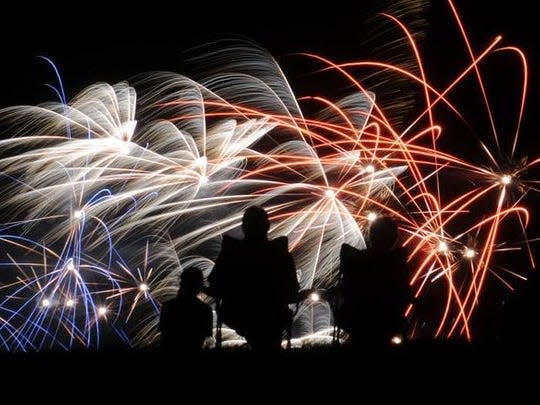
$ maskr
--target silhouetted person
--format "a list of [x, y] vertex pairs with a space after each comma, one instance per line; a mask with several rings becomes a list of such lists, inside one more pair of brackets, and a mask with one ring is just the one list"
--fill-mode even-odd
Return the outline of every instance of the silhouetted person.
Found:
[[267, 237], [269, 222], [266, 211], [260, 207], [252, 206], [245, 211], [242, 222], [244, 239], [240, 240], [224, 235], [221, 251], [209, 278], [210, 290], [221, 303], [219, 310], [222, 321], [245, 337], [252, 349], [261, 351], [278, 350], [281, 345], [282, 335], [291, 320], [291, 315], [288, 304], [296, 301], [299, 288], [293, 259], [288, 250], [288, 241], [285, 236], [269, 241]]
[[199, 293], [203, 287], [203, 276], [201, 270], [197, 268], [188, 268], [182, 272], [180, 279], [180, 286], [178, 294], [176, 298], [164, 303], [161, 310], [160, 321], [159, 327], [161, 332], [162, 346], [164, 350], [171, 351], [183, 351], [189, 353], [193, 353], [200, 350], [206, 337], [212, 336], [212, 323], [213, 319], [211, 307], [198, 298]]
[[337, 315], [338, 324], [350, 335], [354, 344], [366, 344], [372, 346], [382, 346], [390, 344], [392, 337], [404, 334], [404, 313], [410, 300], [406, 255], [402, 249], [394, 247], [398, 236], [397, 227], [393, 220], [387, 217], [382, 217], [372, 223], [369, 230], [369, 245], [367, 249], [361, 251], [346, 244], [341, 247], [341, 259], [340, 268], [342, 275], [343, 304]]

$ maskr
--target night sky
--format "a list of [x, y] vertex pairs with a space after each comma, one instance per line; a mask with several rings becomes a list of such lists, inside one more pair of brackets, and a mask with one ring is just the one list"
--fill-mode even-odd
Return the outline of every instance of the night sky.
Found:
[[[0, 105], [31, 104], [51, 99], [52, 95], [42, 84], [52, 81], [52, 74], [44, 63], [36, 59], [36, 55], [45, 55], [52, 58], [61, 70], [68, 94], [72, 96], [86, 86], [96, 81], [116, 82], [146, 71], [163, 70], [184, 72], [183, 52], [191, 47], [213, 39], [233, 34], [244, 36], [262, 44], [279, 60], [295, 85], [295, 59], [288, 54], [298, 52], [315, 52], [336, 60], [359, 60], [371, 56], [366, 49], [367, 32], [365, 22], [383, 8], [380, 1], [360, 1], [349, 7], [334, 1], [330, 6], [307, 6], [302, 12], [289, 10], [286, 4], [266, 2], [243, 8], [232, 5], [210, 6], [204, 3], [166, 5], [153, 2], [146, 5], [120, 8], [98, 3], [81, 3], [71, 9], [57, 9], [42, 5], [29, 11], [25, 6], [16, 6], [10, 16], [15, 24], [0, 25], [2, 40], [2, 65]], [[526, 0], [516, 0], [510, 4], [481, 1], [456, 0], [457, 5], [477, 47], [485, 46], [496, 34], [503, 33], [507, 43], [516, 44], [525, 50], [530, 60], [531, 74], [531, 99], [536, 99], [538, 55], [536, 47], [535, 16]], [[464, 47], [445, 0], [435, 0], [427, 17], [429, 22], [423, 47], [427, 57], [427, 67], [433, 82], [447, 83], [449, 77], [465, 60]], [[536, 103], [529, 103], [527, 124], [536, 110]], [[302, 94], [306, 89], [295, 87], [296, 92]]]
[[[210, 6], [202, 2], [170, 5], [155, 3], [123, 8], [97, 3], [83, 3], [70, 10], [49, 5], [34, 7], [30, 13], [26, 6], [15, 6], [11, 16], [16, 24], [0, 26], [3, 41], [0, 83], [0, 107], [22, 104], [34, 104], [57, 99], [45, 83], [55, 84], [55, 77], [50, 67], [36, 56], [43, 55], [53, 59], [61, 72], [68, 98], [72, 97], [88, 85], [100, 81], [115, 83], [149, 71], [172, 71], [196, 77], [199, 72], [188, 69], [186, 50], [213, 40], [236, 36], [250, 39], [267, 48], [279, 61], [297, 96], [310, 95], [324, 95], [336, 99], [349, 92], [343, 80], [323, 80], [312, 74], [319, 66], [302, 63], [299, 52], [313, 52], [337, 61], [356, 61], [369, 59], [390, 60], [395, 56], [384, 49], [387, 42], [397, 39], [397, 32], [372, 39], [384, 20], [377, 13], [387, 10], [390, 0], [365, 0], [349, 6], [336, 2], [324, 7], [311, 6], [299, 11], [289, 9], [286, 3], [260, 3], [247, 8], [226, 4]], [[483, 1], [455, 0], [476, 50], [484, 49], [496, 35], [502, 34], [504, 45], [516, 45], [526, 52], [529, 65], [529, 89], [519, 148], [524, 151], [538, 150], [538, 74], [540, 62], [537, 44], [536, 17], [527, 0], [515, 0], [508, 4]], [[468, 62], [467, 52], [447, 1], [435, 0], [426, 15], [425, 37], [419, 43], [424, 56], [427, 75], [435, 87], [444, 88]], [[482, 68], [502, 137], [512, 132], [519, 103], [519, 65], [512, 59], [491, 57]], [[478, 139], [489, 137], [490, 128], [477, 85], [473, 76], [450, 95], [470, 125], [456, 123], [456, 119], [447, 119], [448, 112], [440, 111], [437, 119], [448, 133], [468, 130]], [[464, 159], [474, 159], [479, 152], [475, 143], [470, 146], [459, 145], [459, 153], [469, 154]], [[453, 137], [442, 137], [440, 148], [452, 151]], [[407, 120], [415, 117], [413, 110]]]

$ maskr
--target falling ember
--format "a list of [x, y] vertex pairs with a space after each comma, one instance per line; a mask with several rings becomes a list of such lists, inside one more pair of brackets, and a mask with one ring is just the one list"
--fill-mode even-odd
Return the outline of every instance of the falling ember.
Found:
[[372, 212], [369, 212], [367, 215], [367, 220], [370, 222], [374, 222], [377, 218], [378, 217], [376, 213]]
[[501, 182], [503, 185], [507, 185], [511, 184], [512, 180], [512, 176], [507, 174], [506, 174], [501, 177]]
[[149, 288], [147, 284], [145, 283], [143, 283], [139, 285], [139, 289], [141, 292], [145, 292], [148, 291]]
[[398, 345], [402, 344], [403, 340], [401, 336], [397, 335], [393, 337], [392, 336], [391, 343], [394, 345]]
[[375, 171], [375, 166], [373, 164], [369, 164], [365, 167], [365, 171], [370, 174], [373, 174]]
[[137, 122], [136, 120], [131, 120], [123, 123], [118, 132], [116, 135], [119, 140], [126, 143], [130, 142], [132, 138], [136, 128]]
[[442, 253], [446, 253], [448, 250], [448, 244], [444, 241], [440, 241], [438, 245], [438, 251]]
[[466, 249], [464, 253], [464, 256], [469, 259], [471, 259], [475, 257], [476, 253], [473, 249], [467, 248]]

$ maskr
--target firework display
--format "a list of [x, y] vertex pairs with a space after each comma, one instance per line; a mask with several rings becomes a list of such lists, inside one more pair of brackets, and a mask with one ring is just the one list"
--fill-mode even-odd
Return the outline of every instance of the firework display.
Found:
[[[410, 319], [411, 337], [424, 333], [433, 336], [475, 338], [472, 321], [491, 279], [510, 290], [535, 262], [525, 231], [530, 218], [525, 199], [536, 183], [526, 175], [540, 161], [535, 155], [528, 160], [520, 155], [520, 126], [526, 102], [527, 68], [525, 54], [496, 37], [481, 50], [475, 51], [454, 5], [449, 3], [469, 58], [444, 88], [433, 85], [413, 36], [399, 18], [384, 16], [399, 29], [417, 63], [411, 70], [385, 61], [367, 60], [339, 63], [317, 55], [302, 55], [324, 73], [337, 74], [348, 90], [340, 99], [315, 95], [296, 97], [278, 63], [264, 50], [242, 41], [203, 56], [215, 68], [198, 81], [175, 73], [156, 73], [140, 76], [131, 83], [95, 83], [67, 101], [59, 76], [56, 90], [59, 100], [36, 106], [18, 106], [1, 109], [0, 172], [2, 186], [0, 234], [0, 347], [6, 351], [95, 348], [108, 341], [133, 346], [153, 345], [159, 338], [157, 327], [160, 303], [175, 296], [181, 270], [196, 265], [208, 276], [225, 233], [238, 231], [244, 209], [251, 205], [261, 205], [270, 213], [270, 237], [287, 235], [302, 289], [333, 287], [337, 283], [340, 246], [345, 243], [363, 250], [366, 228], [380, 215], [392, 216], [399, 225], [410, 264], [410, 284], [416, 298], [404, 314]], [[482, 71], [494, 53], [505, 53], [516, 59], [510, 68], [520, 94], [511, 140], [501, 139]], [[406, 122], [393, 123], [374, 90], [363, 85], [363, 72], [376, 70], [405, 78], [422, 96], [420, 112]], [[466, 80], [474, 79], [492, 129], [489, 139], [475, 139], [447, 129], [437, 118], [441, 110], [460, 123], [465, 119], [450, 95]], [[330, 304], [314, 293], [297, 308], [293, 329], [295, 343], [330, 340], [333, 320]], [[508, 256], [523, 258], [524, 267], [507, 268]], [[225, 343], [236, 344], [239, 338], [232, 330], [223, 330]], [[471, 159], [470, 143], [479, 149]]]

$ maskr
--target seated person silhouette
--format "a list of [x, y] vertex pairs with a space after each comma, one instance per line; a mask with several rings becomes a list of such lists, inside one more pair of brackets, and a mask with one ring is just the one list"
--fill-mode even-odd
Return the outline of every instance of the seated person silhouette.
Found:
[[342, 245], [340, 256], [340, 269], [342, 277], [343, 304], [336, 315], [338, 325], [348, 333], [354, 345], [383, 346], [390, 344], [392, 336], [401, 335], [405, 332], [405, 324], [404, 313], [410, 301], [408, 279], [408, 271], [405, 253], [403, 249], [394, 247], [398, 234], [398, 229], [393, 220], [387, 217], [382, 217], [371, 224], [369, 231], [369, 247], [365, 250], [359, 250], [346, 244]]
[[200, 350], [206, 337], [212, 336], [212, 329], [213, 317], [211, 307], [198, 298], [199, 293], [203, 287], [203, 275], [200, 269], [196, 268], [188, 268], [181, 273], [180, 280], [180, 287], [176, 298], [164, 303], [161, 310], [159, 328], [161, 332], [162, 346], [165, 351], [177, 351], [193, 353]]
[[288, 239], [283, 237], [268, 241], [269, 220], [266, 211], [259, 206], [251, 206], [244, 212], [242, 223], [244, 239], [240, 240], [224, 235], [220, 254], [209, 277], [210, 291], [220, 302], [218, 311], [222, 321], [241, 335], [245, 337], [250, 347], [256, 351], [271, 351], [280, 349], [283, 332], [292, 320], [288, 304], [296, 301], [299, 288], [293, 259], [288, 250]]

